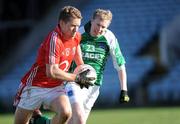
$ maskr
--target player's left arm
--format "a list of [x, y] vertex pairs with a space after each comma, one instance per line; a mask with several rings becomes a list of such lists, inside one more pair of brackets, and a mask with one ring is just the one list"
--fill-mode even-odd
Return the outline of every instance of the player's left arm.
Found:
[[78, 45], [76, 51], [75, 58], [74, 59], [77, 66], [83, 64], [84, 64], [82, 57], [82, 53], [81, 50], [80, 45]]
[[120, 86], [121, 90], [123, 90], [127, 91], [127, 75], [125, 65], [123, 65], [119, 67], [121, 68], [118, 70], [118, 75], [120, 83], [120, 84], [121, 88]]
[[119, 101], [121, 102], [119, 103], [124, 103], [129, 102], [130, 99], [128, 95], [127, 82], [127, 75], [125, 65], [121, 65], [118, 71], [118, 73], [120, 84], [121, 91]]
[[118, 71], [118, 75], [120, 84], [120, 90], [121, 92], [119, 100], [121, 103], [128, 102], [129, 102], [128, 90], [127, 85], [127, 75], [125, 65], [125, 60], [122, 54], [117, 38], [115, 37], [113, 33], [111, 33], [111, 39], [108, 40], [111, 41], [109, 46], [110, 46], [110, 51], [112, 58], [115, 69]]

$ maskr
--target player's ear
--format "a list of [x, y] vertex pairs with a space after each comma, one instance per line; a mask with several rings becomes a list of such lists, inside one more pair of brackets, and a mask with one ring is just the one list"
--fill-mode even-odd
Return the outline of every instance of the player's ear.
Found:
[[63, 29], [63, 28], [65, 24], [66, 23], [62, 20], [60, 20], [59, 23], [61, 28]]
[[91, 18], [90, 22], [92, 25], [92, 23], [94, 19], [92, 18]]

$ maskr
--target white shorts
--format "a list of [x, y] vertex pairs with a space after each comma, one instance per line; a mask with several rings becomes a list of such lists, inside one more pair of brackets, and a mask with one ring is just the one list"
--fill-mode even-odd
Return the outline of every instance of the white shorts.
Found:
[[64, 86], [59, 86], [52, 88], [44, 88], [32, 86], [33, 87], [25, 87], [22, 92], [20, 101], [19, 102], [18, 107], [23, 108], [29, 110], [33, 110], [37, 109], [41, 107], [41, 105], [43, 105], [47, 108], [49, 108], [52, 101], [56, 98], [61, 95], [66, 95], [65, 89]]
[[78, 84], [71, 82], [70, 82], [66, 84], [66, 91], [69, 98], [71, 104], [76, 103], [83, 103], [84, 108], [85, 112], [88, 111], [90, 111], [92, 108], [95, 102], [99, 95], [99, 90], [100, 86], [95, 86], [97, 85], [91, 86], [90, 85], [89, 89], [85, 88], [81, 89]]

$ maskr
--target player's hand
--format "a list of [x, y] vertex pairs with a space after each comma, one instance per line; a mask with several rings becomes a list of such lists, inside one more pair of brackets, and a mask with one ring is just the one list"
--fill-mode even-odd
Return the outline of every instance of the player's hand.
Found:
[[75, 81], [78, 85], [79, 84], [81, 89], [84, 87], [86, 87], [88, 90], [89, 86], [93, 86], [93, 83], [89, 82], [91, 81], [95, 79], [96, 78], [91, 77], [87, 77], [87, 73], [88, 74], [90, 70], [88, 69], [78, 74], [77, 75]]
[[120, 103], [125, 103], [129, 102], [130, 99], [128, 95], [128, 92], [124, 90], [121, 90], [121, 92], [119, 100]]

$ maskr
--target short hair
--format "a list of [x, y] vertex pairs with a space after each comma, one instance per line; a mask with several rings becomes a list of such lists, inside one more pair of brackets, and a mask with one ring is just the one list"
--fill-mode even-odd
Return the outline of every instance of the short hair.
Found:
[[100, 17], [100, 19], [105, 20], [109, 20], [111, 23], [112, 18], [112, 14], [110, 10], [98, 9], [97, 8], [93, 14], [93, 17], [92, 18], [94, 19], [98, 17]]
[[75, 18], [82, 19], [81, 12], [76, 8], [72, 6], [66, 6], [62, 8], [59, 15], [58, 21], [63, 20], [65, 22], [71, 21], [70, 20], [71, 18]]

